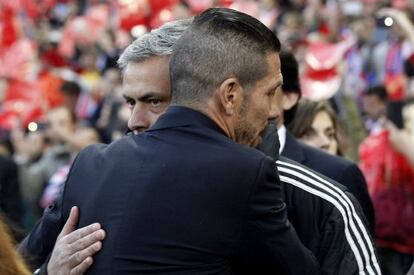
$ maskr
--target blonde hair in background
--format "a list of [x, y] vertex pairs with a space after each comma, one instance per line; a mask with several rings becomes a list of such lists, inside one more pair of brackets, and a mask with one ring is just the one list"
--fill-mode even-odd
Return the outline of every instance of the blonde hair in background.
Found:
[[15, 245], [10, 236], [8, 229], [6, 225], [0, 217], [0, 275], [27, 275], [31, 274], [25, 265], [22, 259], [16, 250]]

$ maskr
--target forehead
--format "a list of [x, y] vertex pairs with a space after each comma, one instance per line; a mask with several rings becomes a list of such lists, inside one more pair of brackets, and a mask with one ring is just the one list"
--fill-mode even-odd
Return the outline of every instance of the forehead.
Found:
[[376, 102], [381, 103], [382, 101], [380, 97], [376, 95], [372, 94], [370, 95], [365, 95], [364, 100], [365, 98], [365, 101], [372, 103]]
[[145, 60], [138, 62], [131, 62], [126, 66], [123, 77], [123, 81], [124, 93], [129, 96], [139, 96], [149, 92], [158, 93], [169, 96], [170, 94], [170, 87], [169, 64], [169, 57], [155, 56], [157, 57], [151, 57]]
[[280, 74], [281, 72], [280, 60], [279, 53], [275, 52], [271, 52], [266, 55], [266, 59], [268, 63], [269, 67], [269, 72], [271, 72], [274, 74]]
[[331, 116], [325, 111], [321, 111], [317, 112], [313, 121], [312, 126], [314, 128], [322, 128], [333, 127], [333, 122]]
[[281, 73], [281, 69], [280, 62], [279, 54], [277, 52], [267, 53], [266, 59], [268, 67], [268, 73], [266, 77], [268, 80], [269, 86], [275, 85], [277, 83], [283, 84], [283, 77]]

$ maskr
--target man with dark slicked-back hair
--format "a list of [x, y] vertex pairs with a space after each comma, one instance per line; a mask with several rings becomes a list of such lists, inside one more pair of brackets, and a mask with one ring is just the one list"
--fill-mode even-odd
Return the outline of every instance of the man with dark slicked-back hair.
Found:
[[[283, 274], [319, 274], [319, 268], [313, 255], [302, 244], [288, 221], [274, 161], [260, 152], [243, 144], [255, 146], [260, 143], [260, 135], [270, 120], [275, 118], [275, 107], [272, 100], [276, 91], [282, 84], [279, 55], [280, 45], [274, 34], [256, 19], [243, 13], [226, 9], [210, 9], [195, 17], [191, 26], [178, 41], [171, 58], [170, 69], [173, 93], [171, 105], [150, 129], [138, 135], [130, 135], [108, 145], [93, 145], [82, 151], [74, 162], [65, 187], [62, 209], [62, 220], [66, 220], [73, 205], [78, 206], [81, 211], [79, 227], [98, 221], [107, 233], [102, 250], [96, 256], [88, 274]], [[150, 106], [157, 106], [155, 100]]]
[[[315, 254], [321, 266], [321, 273], [326, 274], [345, 275], [365, 272], [374, 274], [377, 265], [374, 252], [370, 243], [364, 243], [366, 228], [357, 221], [362, 212], [357, 204], [340, 199], [338, 204], [334, 205], [329, 200], [346, 193], [330, 179], [324, 178], [318, 178], [317, 174], [306, 168], [290, 161], [281, 159], [277, 164], [280, 174], [281, 185], [284, 190], [289, 219], [294, 227], [303, 244]], [[159, 60], [158, 67], [168, 66], [169, 59], [164, 57], [171, 55], [174, 44], [189, 26], [192, 20], [180, 20], [168, 23], [135, 40], [123, 53], [118, 61], [119, 66], [124, 69], [124, 96], [131, 108], [131, 114], [128, 126], [132, 133], [138, 134], [148, 129], [166, 109], [171, 95], [169, 85], [164, 84], [165, 79], [169, 79], [169, 70], [154, 72], [150, 60]], [[77, 230], [58, 240], [49, 264], [49, 274], [54, 274], [58, 271], [71, 269], [72, 275], [84, 274], [80, 272], [92, 262], [88, 260], [89, 251], [83, 252], [86, 246], [94, 252], [94, 245], [90, 245], [94, 239], [85, 244], [79, 233], [88, 230], [88, 226]], [[295, 91], [299, 86], [297, 62], [291, 53], [284, 51], [280, 53], [281, 71], [285, 78], [283, 85], [284, 92]], [[51, 229], [56, 232], [62, 228], [58, 225], [54, 226], [50, 222], [48, 226], [42, 226], [40, 230], [31, 235], [31, 251], [48, 253], [52, 250], [44, 245], [40, 250], [32, 245], [38, 246], [47, 241], [38, 237], [40, 232], [53, 241], [56, 235]], [[333, 193], [320, 197], [312, 193], [319, 187], [329, 188]], [[45, 213], [43, 221], [38, 224], [37, 228], [51, 218], [51, 214], [60, 212], [59, 207], [54, 207], [52, 211]], [[351, 217], [341, 217], [341, 210], [347, 207], [356, 210]], [[67, 223], [77, 225], [76, 212], [71, 214]], [[278, 139], [273, 138], [270, 140], [276, 142], [270, 150], [272, 154], [277, 153]], [[365, 253], [373, 261], [367, 261], [361, 258]], [[359, 230], [362, 238], [358, 239], [355, 230]], [[351, 238], [346, 238], [346, 230], [351, 233]], [[286, 111], [283, 118], [288, 121]], [[344, 230], [344, 224], [348, 224], [348, 229]], [[79, 247], [78, 243], [82, 242], [83, 246]], [[353, 227], [352, 224], [356, 225], [360, 228]], [[359, 248], [353, 251], [352, 247]], [[303, 205], [307, 207], [297, 207]], [[334, 190], [335, 185], [338, 189]]]

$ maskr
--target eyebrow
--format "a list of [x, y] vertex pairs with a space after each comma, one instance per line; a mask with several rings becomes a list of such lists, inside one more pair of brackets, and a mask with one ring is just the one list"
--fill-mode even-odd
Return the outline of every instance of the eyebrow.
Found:
[[272, 86], [270, 90], [273, 90], [282, 86], [283, 84], [283, 79], [281, 79], [277, 81], [274, 85], [275, 86]]
[[[167, 97], [165, 96], [155, 92], [150, 92], [137, 98], [138, 101], [144, 102], [152, 98], [163, 99], [164, 99]], [[136, 100], [136, 99], [123, 93], [122, 96], [123, 96], [125, 100], [132, 99], [132, 100]]]

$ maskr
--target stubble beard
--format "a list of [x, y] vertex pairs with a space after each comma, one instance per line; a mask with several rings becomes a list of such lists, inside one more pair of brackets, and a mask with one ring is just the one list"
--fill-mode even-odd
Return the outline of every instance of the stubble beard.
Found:
[[245, 99], [242, 103], [238, 116], [237, 121], [237, 123], [235, 127], [235, 141], [240, 144], [246, 145], [251, 147], [255, 147], [259, 145], [261, 141], [261, 138], [256, 131], [256, 130], [247, 120], [247, 112], [249, 104], [249, 99]]

